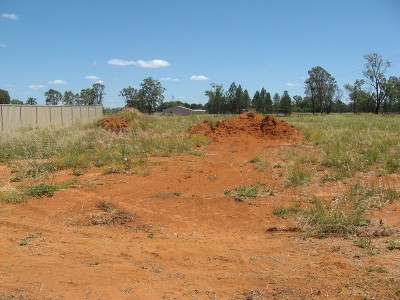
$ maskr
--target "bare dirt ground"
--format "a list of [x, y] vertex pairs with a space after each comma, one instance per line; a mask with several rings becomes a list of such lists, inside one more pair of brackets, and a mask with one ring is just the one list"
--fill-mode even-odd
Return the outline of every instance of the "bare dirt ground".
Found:
[[[232, 121], [228, 121], [214, 129], [203, 123], [191, 131], [209, 135], [214, 139], [211, 144], [197, 148], [197, 155], [179, 155], [168, 157], [150, 157], [150, 168], [144, 172], [104, 175], [99, 168], [83, 173], [72, 188], [57, 191], [52, 198], [33, 199], [21, 204], [0, 204], [0, 299], [396, 299], [396, 292], [400, 287], [400, 250], [388, 251], [386, 245], [388, 237], [377, 237], [372, 240], [380, 252], [373, 255], [356, 246], [352, 240], [339, 237], [324, 238], [304, 237], [304, 233], [294, 230], [299, 224], [297, 218], [283, 218], [272, 213], [277, 206], [299, 204], [306, 207], [311, 196], [329, 199], [347, 189], [350, 181], [320, 183], [324, 167], [316, 163], [311, 183], [298, 187], [289, 187], [285, 178], [285, 165], [290, 164], [291, 155], [317, 155], [319, 150], [305, 141], [297, 130], [273, 119], [265, 120], [255, 116], [243, 115]], [[380, 219], [393, 228], [400, 228], [400, 200], [374, 212], [374, 219], [378, 224]], [[240, 186], [247, 186], [260, 183], [267, 192], [256, 198], [244, 201], [225, 195], [224, 191]], [[377, 179], [398, 190], [399, 173]], [[73, 178], [72, 171], [59, 171], [54, 175], [53, 182], [65, 182]], [[0, 186], [10, 185], [10, 172], [4, 165], [0, 170]], [[260, 168], [249, 161], [255, 157], [264, 157], [269, 163]], [[367, 268], [372, 265], [385, 266], [386, 273], [368, 272]], [[281, 133], [271, 134], [275, 127]], [[398, 233], [393, 233], [392, 239], [398, 239]]]

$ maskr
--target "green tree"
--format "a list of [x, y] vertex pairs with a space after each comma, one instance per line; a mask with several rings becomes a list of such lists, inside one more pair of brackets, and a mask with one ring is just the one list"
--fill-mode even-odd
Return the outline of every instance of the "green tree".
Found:
[[381, 56], [376, 53], [371, 54], [363, 55], [366, 60], [365, 67], [363, 74], [366, 79], [366, 83], [372, 87], [374, 91], [375, 101], [375, 108], [374, 113], [377, 114], [379, 113], [380, 107], [386, 97], [385, 89], [384, 86], [386, 81], [385, 74], [386, 70], [392, 65], [389, 61], [384, 61]]
[[251, 106], [251, 99], [247, 90], [246, 88], [243, 92], [243, 101], [245, 110], [248, 110]]
[[80, 99], [81, 105], [94, 105], [96, 100], [96, 96], [94, 90], [91, 88], [85, 88], [87, 89], [82, 89], [80, 93]]
[[245, 110], [247, 109], [246, 106], [244, 97], [243, 90], [240, 84], [239, 85], [236, 91], [236, 98], [235, 96], [236, 104], [236, 109], [235, 113], [240, 114]]
[[145, 110], [145, 106], [144, 103], [140, 101], [140, 99], [138, 95], [138, 90], [135, 88], [131, 86], [128, 87], [123, 89], [119, 92], [119, 96], [123, 98], [126, 103], [126, 107], [132, 107], [137, 109], [142, 112], [146, 111]]
[[10, 93], [6, 90], [0, 89], [0, 104], [10, 104], [10, 99], [11, 101], [9, 94]]
[[273, 97], [273, 109], [275, 114], [278, 115], [280, 111], [280, 97], [278, 93], [275, 93]]
[[317, 66], [308, 71], [309, 77], [305, 82], [305, 93], [310, 99], [312, 103], [312, 111], [314, 115], [317, 104], [322, 114], [324, 112], [329, 113], [331, 108], [333, 104], [335, 91], [337, 87], [336, 80], [326, 70], [319, 66]]
[[44, 93], [44, 95], [46, 98], [46, 105], [58, 105], [60, 101], [61, 102], [63, 97], [61, 93], [58, 91], [53, 89], [49, 89], [48, 91]]
[[99, 105], [103, 103], [103, 99], [105, 94], [104, 91], [105, 87], [104, 85], [99, 83], [94, 83], [92, 87], [94, 95], [94, 100], [95, 98], [94, 104], [95, 104]]
[[254, 95], [252, 101], [252, 108], [258, 112], [262, 112], [263, 108], [263, 106], [261, 100], [260, 92], [257, 90]]
[[24, 104], [23, 101], [22, 101], [18, 99], [12, 99], [10, 102], [10, 104], [19, 105], [23, 105]]
[[206, 107], [209, 113], [216, 114], [224, 113], [225, 111], [226, 101], [222, 84], [219, 85], [214, 83], [211, 83], [212, 90], [207, 90], [205, 91], [205, 95], [209, 97]]
[[290, 115], [292, 111], [292, 101], [290, 95], [289, 95], [287, 90], [285, 90], [280, 100], [280, 106], [281, 112], [285, 114], [286, 115]]
[[364, 82], [362, 81], [364, 80], [359, 80], [357, 79], [353, 85], [351, 84], [345, 84], [344, 87], [345, 89], [348, 93], [351, 105], [353, 109], [353, 113], [356, 114], [358, 110], [358, 105], [362, 100], [362, 92], [361, 88]]
[[28, 98], [25, 104], [28, 105], [37, 105], [37, 99], [33, 97], [28, 97]]
[[237, 89], [238, 89], [235, 83], [236, 82], [233, 82], [228, 89], [225, 94], [226, 106], [226, 111], [233, 114], [236, 113], [237, 109], [237, 99], [236, 101], [237, 93]]
[[164, 96], [163, 94], [166, 89], [162, 86], [160, 82], [150, 77], [145, 78], [141, 84], [141, 87], [138, 93], [139, 101], [144, 104], [145, 110], [149, 115], [153, 113], [162, 107]]
[[388, 110], [399, 112], [400, 112], [400, 77], [391, 76], [387, 82], [385, 86], [386, 93], [387, 97], [387, 105], [389, 108]]
[[63, 97], [62, 101], [64, 105], [74, 105], [75, 103], [75, 95], [72, 91], [68, 90], [70, 91], [65, 91]]

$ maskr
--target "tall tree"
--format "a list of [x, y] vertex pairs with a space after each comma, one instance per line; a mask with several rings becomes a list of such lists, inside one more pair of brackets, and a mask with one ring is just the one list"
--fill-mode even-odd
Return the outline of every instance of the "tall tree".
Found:
[[312, 103], [312, 109], [314, 114], [316, 110], [316, 105], [318, 105], [321, 113], [325, 112], [328, 113], [330, 112], [329, 108], [332, 107], [334, 96], [335, 90], [337, 86], [336, 81], [326, 70], [319, 66], [317, 66], [308, 71], [309, 76], [305, 83], [305, 93], [310, 99]]
[[400, 77], [391, 76], [387, 82], [385, 86], [387, 98], [387, 104], [390, 108], [390, 110], [398, 112], [400, 112]]
[[351, 105], [352, 105], [353, 113], [355, 114], [357, 113], [358, 103], [362, 101], [361, 96], [362, 98], [362, 92], [361, 88], [364, 82], [362, 81], [364, 80], [359, 80], [357, 79], [353, 85], [351, 84], [345, 84], [344, 87], [345, 89], [348, 93]]
[[82, 89], [79, 96], [80, 98], [81, 105], [94, 105], [96, 100], [95, 98], [96, 96], [94, 90], [91, 88], [85, 88], [87, 89]]
[[63, 97], [62, 101], [64, 105], [74, 105], [75, 103], [75, 95], [72, 91], [68, 90], [70, 91], [65, 91]]
[[291, 114], [292, 110], [292, 101], [290, 95], [289, 95], [287, 90], [285, 90], [280, 100], [280, 104], [281, 112], [287, 115]]
[[243, 92], [243, 101], [245, 110], [248, 110], [251, 106], [251, 99], [247, 90], [246, 88]]
[[132, 107], [137, 109], [142, 112], [146, 111], [145, 110], [145, 106], [144, 102], [142, 102], [138, 95], [138, 90], [135, 88], [131, 86], [128, 87], [123, 89], [119, 92], [119, 96], [120, 96], [124, 99], [126, 103], [126, 107]]
[[364, 55], [364, 57], [366, 59], [365, 68], [363, 74], [366, 79], [366, 83], [370, 85], [374, 89], [375, 101], [375, 109], [374, 113], [378, 115], [380, 107], [386, 96], [384, 87], [383, 87], [386, 81], [385, 74], [386, 70], [392, 65], [389, 61], [383, 61], [382, 56], [375, 53]]
[[207, 90], [206, 89], [205, 94], [209, 99], [206, 105], [206, 107], [209, 113], [216, 114], [224, 113], [225, 112], [226, 100], [224, 94], [223, 86], [221, 83], [220, 85], [213, 83], [211, 83], [212, 90]]
[[162, 107], [164, 96], [163, 94], [166, 89], [162, 86], [160, 82], [150, 77], [145, 78], [141, 84], [141, 87], [138, 94], [139, 100], [144, 103], [145, 107], [145, 111], [149, 114], [153, 113]]
[[275, 93], [273, 97], [273, 109], [275, 114], [278, 115], [280, 111], [280, 97], [278, 93]]
[[37, 99], [33, 97], [28, 97], [28, 98], [25, 104], [28, 105], [37, 105]]
[[46, 105], [57, 105], [61, 102], [63, 97], [61, 93], [58, 91], [53, 89], [49, 89], [48, 91], [44, 93], [44, 95], [46, 98]]
[[226, 92], [225, 94], [226, 104], [226, 109], [228, 112], [233, 114], [236, 113], [237, 109], [237, 101], [236, 99], [237, 95], [237, 91], [238, 87], [236, 85], [233, 81], [229, 88]]
[[92, 87], [94, 95], [95, 103], [93, 104], [101, 104], [103, 103], [103, 99], [105, 94], [104, 91], [105, 87], [103, 84], [99, 83], [94, 83]]
[[245, 103], [244, 104], [243, 90], [240, 84], [239, 85], [236, 91], [236, 98], [235, 96], [236, 104], [236, 109], [235, 113], [239, 114], [246, 110]]
[[261, 100], [260, 92], [257, 90], [254, 95], [252, 101], [252, 108], [256, 110], [258, 112], [262, 112], [263, 108], [263, 106]]
[[9, 104], [11, 99], [10, 100], [9, 92], [6, 90], [0, 89], [0, 104]]

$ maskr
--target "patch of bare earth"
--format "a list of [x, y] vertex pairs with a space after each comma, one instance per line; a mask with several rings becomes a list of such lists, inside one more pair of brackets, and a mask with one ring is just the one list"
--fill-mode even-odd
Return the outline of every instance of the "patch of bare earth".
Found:
[[[285, 167], [297, 155], [318, 155], [318, 150], [305, 142], [297, 129], [275, 118], [248, 113], [212, 126], [202, 124], [191, 130], [192, 134], [207, 134], [214, 139], [213, 143], [200, 149], [201, 156], [181, 155], [151, 158], [152, 170], [150, 174], [115, 174], [103, 175], [97, 168], [80, 176], [74, 188], [57, 191], [52, 198], [34, 199], [18, 205], [0, 204], [0, 299], [395, 299], [396, 288], [400, 288], [399, 250], [387, 251], [387, 237], [377, 237], [372, 240], [380, 252], [370, 256], [350, 239], [336, 238], [317, 239], [305, 237], [295, 229], [299, 222], [294, 218], [283, 218], [272, 213], [277, 206], [299, 204], [305, 207], [313, 195], [329, 199], [348, 188], [349, 182], [322, 184], [319, 179], [325, 168], [315, 163], [309, 167], [314, 169], [313, 178], [308, 185], [293, 188], [286, 184]], [[239, 186], [249, 186], [258, 183], [270, 191], [248, 202], [237, 201], [223, 192]], [[399, 201], [387, 205], [377, 214], [388, 226], [399, 226]], [[264, 157], [269, 163], [258, 169], [250, 160], [256, 156]], [[367, 272], [369, 265], [381, 265], [387, 269], [387, 273]], [[68, 180], [73, 176], [64, 172], [56, 175], [58, 181]], [[394, 173], [389, 182], [399, 183], [399, 175]], [[7, 185], [9, 178], [1, 176], [1, 185]]]

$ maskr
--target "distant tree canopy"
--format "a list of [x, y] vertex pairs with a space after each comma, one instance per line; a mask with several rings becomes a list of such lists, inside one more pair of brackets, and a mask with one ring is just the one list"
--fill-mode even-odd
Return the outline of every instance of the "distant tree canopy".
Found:
[[119, 95], [124, 98], [127, 107], [133, 107], [137, 109], [142, 112], [146, 113], [151, 114], [162, 109], [164, 97], [164, 93], [165, 89], [160, 82], [150, 77], [143, 79], [140, 90], [130, 86], [122, 90]]
[[0, 90], [0, 104], [10, 104], [10, 96], [8, 91], [1, 89]]

